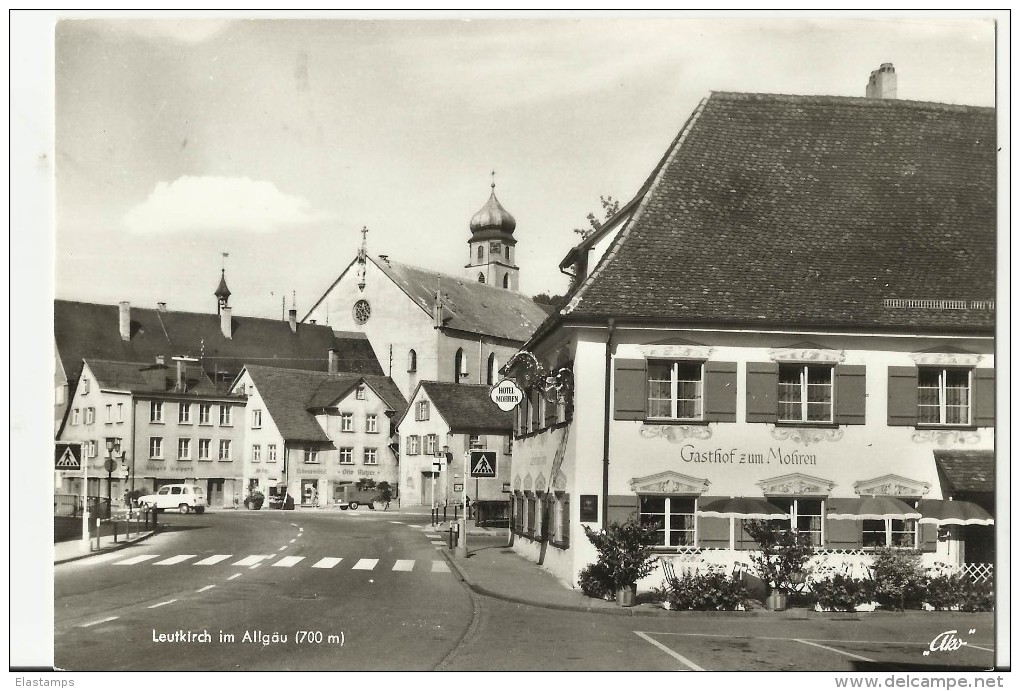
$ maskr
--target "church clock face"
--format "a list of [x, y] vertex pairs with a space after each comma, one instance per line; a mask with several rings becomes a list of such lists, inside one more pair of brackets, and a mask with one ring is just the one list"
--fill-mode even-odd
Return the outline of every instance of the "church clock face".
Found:
[[356, 324], [361, 325], [365, 324], [369, 319], [371, 315], [371, 308], [369, 303], [367, 300], [361, 299], [356, 302], [353, 307], [353, 317]]

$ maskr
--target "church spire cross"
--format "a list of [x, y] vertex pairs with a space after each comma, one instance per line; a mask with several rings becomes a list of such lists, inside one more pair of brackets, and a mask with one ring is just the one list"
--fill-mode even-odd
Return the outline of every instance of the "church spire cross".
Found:
[[491, 179], [492, 179], [491, 183], [491, 187], [494, 191], [496, 185], [495, 183], [495, 179], [496, 171], [494, 170], [492, 171], [491, 172]]

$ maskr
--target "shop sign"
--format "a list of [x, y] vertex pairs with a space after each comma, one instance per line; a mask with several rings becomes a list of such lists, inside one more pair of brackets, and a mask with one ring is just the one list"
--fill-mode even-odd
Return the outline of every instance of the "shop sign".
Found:
[[599, 522], [598, 499], [598, 495], [580, 495], [580, 501], [579, 505], [580, 517], [581, 522]]
[[462, 483], [455, 483], [453, 489], [455, 493], [463, 492], [464, 486]]
[[680, 459], [686, 463], [702, 463], [732, 465], [757, 464], [796, 465], [818, 465], [818, 460], [816, 454], [810, 453], [804, 453], [797, 450], [785, 450], [781, 447], [775, 447], [764, 450], [754, 451], [736, 448], [725, 449], [719, 448], [701, 451], [696, 449], [692, 444], [684, 444], [680, 450]]
[[507, 379], [503, 379], [490, 389], [490, 399], [504, 412], [509, 412], [518, 406], [524, 400], [524, 392], [513, 380]]

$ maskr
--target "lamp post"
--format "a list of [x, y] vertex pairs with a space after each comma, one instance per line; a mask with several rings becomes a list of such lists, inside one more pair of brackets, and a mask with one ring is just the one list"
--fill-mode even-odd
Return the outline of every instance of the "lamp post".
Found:
[[457, 557], [462, 557], [466, 558], [468, 556], [467, 539], [467, 503], [466, 499], [467, 495], [468, 465], [469, 451], [465, 450], [464, 455], [463, 477], [461, 485], [462, 487], [462, 503], [463, 511], [459, 523], [459, 528], [460, 538], [455, 553]]
[[106, 440], [107, 457], [104, 463], [104, 469], [108, 472], [107, 484], [108, 512], [112, 512], [112, 473], [118, 467], [113, 457], [119, 450], [120, 446], [120, 442], [119, 438], [108, 437]]

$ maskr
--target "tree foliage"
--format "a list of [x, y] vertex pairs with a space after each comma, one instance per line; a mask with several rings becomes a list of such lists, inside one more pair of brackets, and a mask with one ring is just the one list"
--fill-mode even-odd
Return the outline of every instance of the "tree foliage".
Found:
[[804, 572], [806, 564], [815, 552], [809, 536], [792, 530], [783, 521], [763, 520], [750, 520], [745, 523], [746, 532], [758, 543], [760, 551], [751, 553], [749, 557], [762, 581], [772, 590], [785, 591], [790, 589], [792, 574]]
[[601, 228], [603, 224], [615, 215], [620, 210], [620, 202], [611, 196], [604, 196], [600, 195], [600, 201], [603, 216], [601, 219], [593, 212], [589, 212], [587, 219], [589, 226], [588, 228], [575, 228], [574, 232], [580, 235], [582, 239], [586, 239]]

